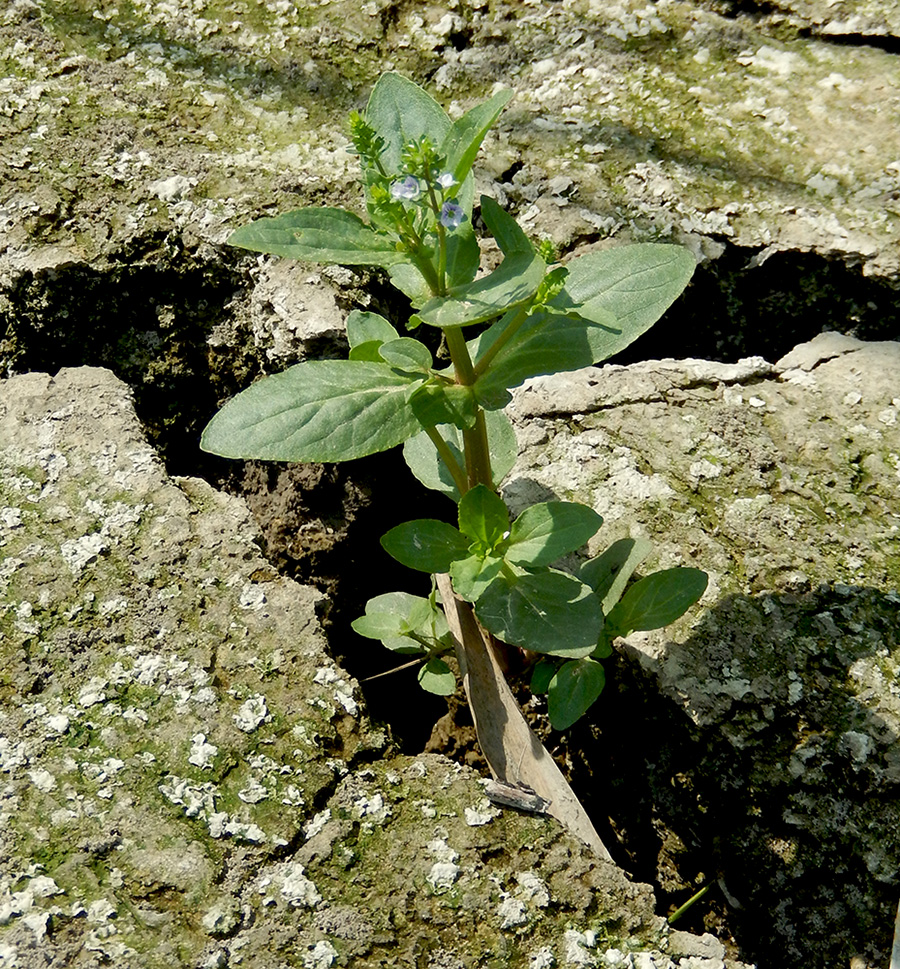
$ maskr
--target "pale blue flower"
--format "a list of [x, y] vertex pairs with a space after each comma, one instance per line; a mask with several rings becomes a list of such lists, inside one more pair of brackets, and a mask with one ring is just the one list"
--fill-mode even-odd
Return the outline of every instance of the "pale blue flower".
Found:
[[453, 230], [459, 227], [466, 217], [461, 207], [456, 200], [448, 200], [443, 203], [440, 215], [440, 221], [445, 228]]
[[401, 181], [396, 181], [391, 184], [391, 194], [396, 199], [415, 201], [421, 194], [421, 189], [419, 181], [416, 177], [410, 175]]
[[437, 178], [437, 183], [441, 188], [443, 190], [447, 190], [457, 183], [452, 173], [444, 173]]

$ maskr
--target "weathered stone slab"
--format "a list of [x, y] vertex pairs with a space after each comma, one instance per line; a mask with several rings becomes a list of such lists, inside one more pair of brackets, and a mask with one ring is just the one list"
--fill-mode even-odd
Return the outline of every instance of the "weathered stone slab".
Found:
[[[900, 588], [900, 343], [865, 343], [837, 334], [825, 334], [771, 366], [751, 360], [732, 366], [664, 360], [535, 380], [516, 394], [515, 409], [531, 416], [519, 429], [523, 449], [504, 491], [517, 507], [554, 496], [586, 501], [606, 518], [596, 546], [630, 535], [650, 537], [656, 547], [651, 566], [693, 565], [710, 572], [710, 585], [699, 609], [664, 631], [631, 635], [624, 652], [642, 665], [661, 694], [676, 704], [695, 746], [683, 759], [693, 765], [675, 780], [662, 772], [653, 783], [681, 792], [684, 817], [702, 816], [703, 833], [684, 837], [705, 843], [724, 879], [738, 926], [744, 917], [754, 936], [744, 943], [766, 965], [836, 966], [859, 954], [870, 967], [887, 963], [900, 867]], [[659, 730], [672, 731], [666, 702], [659, 701]]]
[[[105, 370], [85, 368], [0, 381], [0, 961], [8, 969], [66, 966], [171, 967], [487, 966], [632, 965], [672, 969], [691, 937], [668, 936], [647, 885], [631, 884], [615, 866], [595, 860], [547, 818], [499, 811], [486, 798], [475, 773], [436, 756], [397, 757], [364, 712], [357, 686], [330, 658], [316, 616], [321, 594], [275, 575], [259, 554], [245, 505], [196, 479], [170, 479], [141, 434], [127, 387]], [[724, 949], [714, 946], [697, 969], [721, 967]]]
[[877, 34], [897, 29], [894, 3], [786, 3], [783, 17], [723, 16], [702, 3], [578, 0], [547, 4], [491, 0], [450, 11], [439, 5], [418, 5], [395, 16], [388, 0], [294, 4], [234, 0], [216, 5], [190, 2], [121, 4], [110, 0], [16, 0], [0, 17], [0, 57], [5, 73], [0, 98], [6, 176], [0, 200], [0, 277], [7, 287], [24, 272], [135, 258], [171, 259], [160, 240], [172, 233], [190, 250], [206, 254], [249, 216], [321, 201], [359, 205], [352, 155], [346, 153], [345, 111], [361, 104], [379, 72], [395, 68], [417, 79], [432, 78], [432, 88], [454, 114], [498, 85], [514, 87], [519, 95], [486, 147], [484, 169], [505, 183], [481, 187], [511, 200], [525, 223], [564, 242], [611, 235], [688, 240], [699, 254], [716, 255], [724, 241], [771, 252], [797, 248], [835, 254], [877, 275], [896, 275], [900, 234], [900, 134], [894, 121], [900, 104], [898, 54], [869, 46], [846, 46], [808, 35], [810, 29]]

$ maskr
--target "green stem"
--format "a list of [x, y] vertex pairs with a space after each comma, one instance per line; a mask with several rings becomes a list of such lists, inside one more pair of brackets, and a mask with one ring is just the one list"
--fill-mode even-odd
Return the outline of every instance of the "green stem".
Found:
[[713, 882], [703, 887], [667, 918], [667, 922], [671, 925], [679, 918], [694, 904], [706, 894], [711, 889]]
[[468, 490], [468, 481], [465, 473], [444, 439], [440, 435], [435, 427], [425, 427], [424, 429], [437, 450], [438, 454], [450, 472], [461, 496]]
[[438, 277], [440, 289], [436, 295], [446, 295], [446, 265], [447, 255], [445, 227], [440, 220], [441, 211], [431, 179], [426, 179], [426, 183], [431, 207], [435, 217], [435, 226], [438, 238]]
[[515, 334], [528, 317], [529, 304], [526, 304], [518, 310], [504, 329], [494, 342], [479, 359], [474, 368], [476, 379], [482, 375], [499, 352]]
[[[481, 483], [493, 489], [490, 455], [483, 410], [479, 407], [476, 414], [476, 422], [473, 428], [463, 430], [463, 436], [469, 488]], [[472, 386], [477, 378], [462, 331], [462, 327], [450, 327], [444, 330], [451, 358], [456, 372], [457, 382], [464, 386]]]

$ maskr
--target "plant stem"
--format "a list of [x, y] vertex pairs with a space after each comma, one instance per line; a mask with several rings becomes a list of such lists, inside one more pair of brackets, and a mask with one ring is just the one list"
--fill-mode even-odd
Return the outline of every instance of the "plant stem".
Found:
[[509, 341], [527, 319], [529, 306], [527, 304], [519, 309], [491, 346], [487, 349], [474, 366], [476, 378], [482, 375], [499, 352]]
[[441, 210], [430, 178], [426, 178], [427, 189], [432, 210], [435, 217], [435, 227], [438, 238], [438, 268], [437, 272], [439, 289], [435, 295], [446, 295], [446, 263], [447, 255], [445, 226], [440, 222]]
[[[493, 489], [490, 455], [483, 409], [477, 408], [475, 427], [463, 430], [463, 437], [469, 488], [481, 483]], [[458, 383], [465, 386], [472, 386], [477, 378], [462, 332], [462, 327], [449, 327], [445, 331], [449, 352], [455, 368]]]
[[667, 922], [671, 925], [679, 918], [694, 904], [709, 891], [713, 883], [710, 883], [702, 888], [689, 899], [667, 918]]
[[435, 427], [424, 427], [425, 431], [434, 445], [440, 457], [450, 472], [458, 491], [462, 496], [468, 489], [468, 483], [466, 475], [447, 444]]

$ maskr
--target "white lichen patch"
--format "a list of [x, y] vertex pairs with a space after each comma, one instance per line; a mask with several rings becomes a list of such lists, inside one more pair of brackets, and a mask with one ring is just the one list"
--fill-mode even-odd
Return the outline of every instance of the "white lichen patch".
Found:
[[191, 739], [191, 744], [190, 753], [188, 759], [189, 763], [204, 769], [211, 769], [215, 758], [218, 753], [219, 747], [208, 742], [205, 734], [201, 733], [196, 733]]
[[574, 929], [570, 929], [565, 932], [563, 942], [565, 965], [588, 967], [596, 966], [598, 962], [596, 953], [592, 952], [596, 945], [596, 934], [591, 930], [580, 932]]
[[437, 859], [425, 878], [434, 890], [444, 890], [450, 888], [456, 880], [460, 871], [460, 867], [457, 863], [459, 856], [457, 852], [449, 846], [444, 838], [440, 837], [432, 840], [426, 845], [427, 850]]
[[259, 693], [247, 699], [241, 706], [237, 714], [233, 715], [233, 719], [237, 728], [247, 733], [251, 733], [270, 718], [265, 698]]
[[464, 810], [464, 816], [466, 824], [473, 827], [482, 826], [488, 824], [493, 820], [501, 815], [500, 811], [488, 798], [482, 798], [475, 807], [466, 807]]
[[315, 908], [322, 900], [322, 895], [311, 880], [306, 876], [304, 866], [296, 862], [288, 861], [266, 870], [257, 883], [257, 892], [264, 897], [263, 905], [275, 905], [280, 901], [293, 908]]
[[303, 963], [304, 969], [328, 969], [333, 965], [339, 954], [332, 944], [326, 940], [321, 940], [313, 945], [309, 952], [303, 954]]

